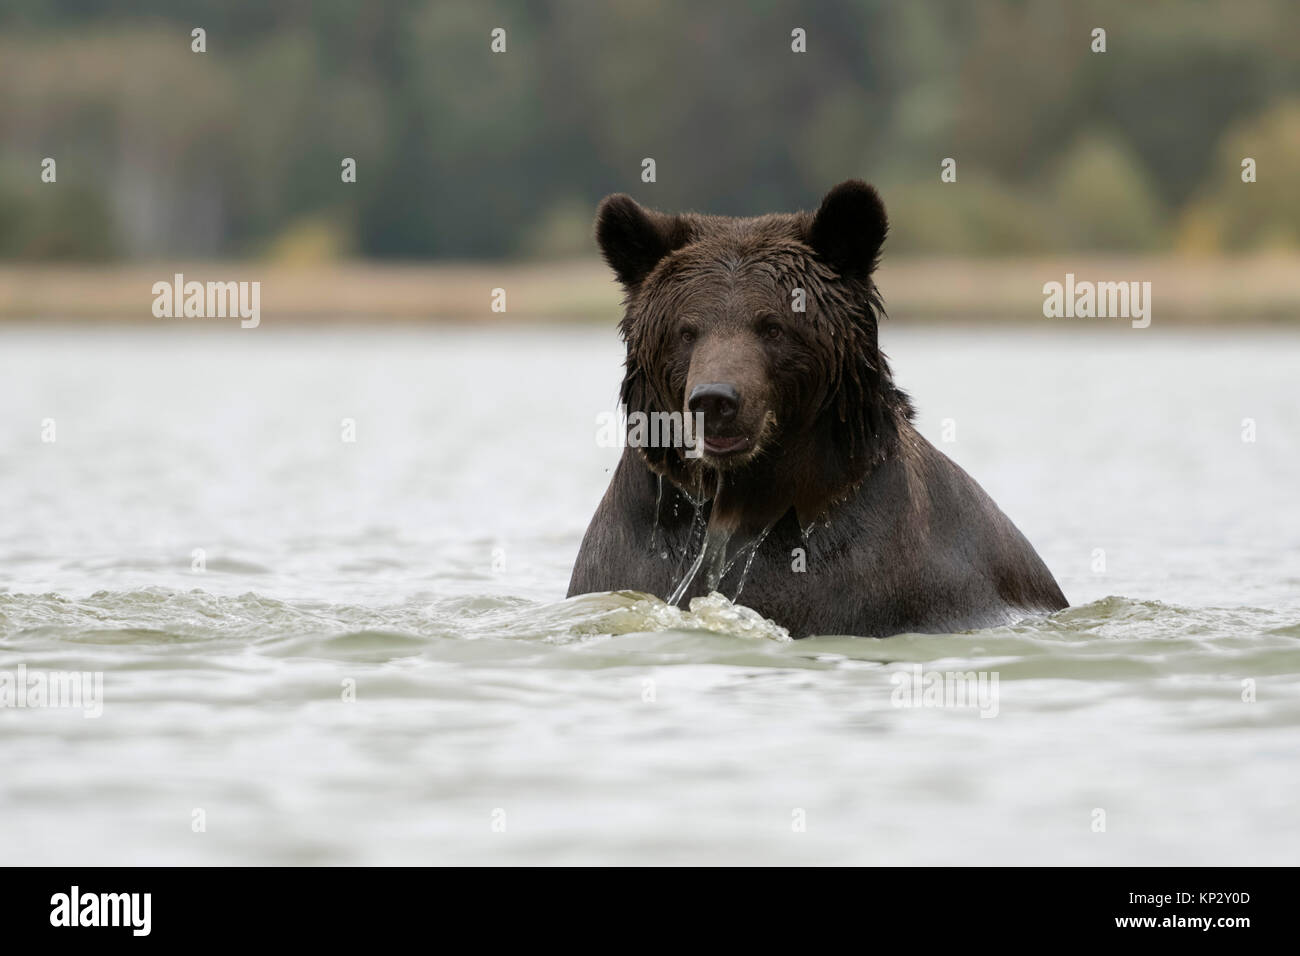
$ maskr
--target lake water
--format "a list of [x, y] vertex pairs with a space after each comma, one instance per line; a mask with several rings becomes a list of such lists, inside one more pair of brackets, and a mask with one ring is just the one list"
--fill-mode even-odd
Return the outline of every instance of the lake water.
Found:
[[[720, 599], [680, 612], [645, 594], [563, 598], [573, 557], [619, 452], [596, 445], [596, 415], [614, 405], [622, 351], [610, 328], [220, 330], [196, 325], [112, 329], [0, 327], [0, 673], [102, 672], [102, 716], [66, 707], [0, 707], [0, 862], [49, 864], [428, 863], [1295, 863], [1300, 846], [1300, 431], [1300, 337], [1261, 331], [924, 329], [888, 324], [882, 337], [900, 383], [915, 396], [921, 430], [976, 477], [1042, 554], [1074, 607], [1054, 616], [981, 632], [870, 640], [836, 636], [796, 641]], [[896, 706], [918, 664], [922, 675], [977, 671], [997, 676], [995, 707]]]

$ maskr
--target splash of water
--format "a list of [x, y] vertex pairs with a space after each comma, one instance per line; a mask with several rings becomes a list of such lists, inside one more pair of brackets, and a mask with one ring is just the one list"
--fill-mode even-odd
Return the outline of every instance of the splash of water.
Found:
[[[696, 557], [668, 599], [668, 605], [677, 605], [700, 573], [705, 568], [705, 580], [708, 591], [716, 591], [723, 580], [743, 556], [745, 560], [732, 601], [737, 600], [743, 590], [758, 550], [776, 523], [776, 518], [749, 541], [741, 544], [728, 559], [727, 552], [732, 536], [731, 531], [718, 528], [708, 528], [703, 519], [703, 502], [691, 499], [696, 508], [695, 517], [686, 554], [695, 544], [697, 528], [703, 532]], [[715, 501], [722, 491], [722, 476], [719, 475]]]
[[775, 520], [766, 526], [754, 540], [748, 549], [748, 554], [735, 592], [732, 598], [733, 602], [738, 601], [746, 582], [755, 557], [761, 545], [775, 524]]
[[[695, 579], [710, 553], [716, 554], [719, 538], [723, 553], [730, 534], [715, 531], [711, 533], [706, 530], [695, 559], [669, 598], [667, 603], [671, 605], [677, 605]], [[697, 508], [696, 517], [698, 521], [702, 513], [702, 508]], [[713, 572], [711, 568], [709, 575], [711, 580]], [[694, 539], [694, 526], [691, 533]], [[715, 556], [714, 564], [718, 559]]]
[[[709, 551], [709, 534], [703, 508], [708, 501], [702, 498], [698, 500], [682, 491], [694, 508], [692, 524], [683, 554], [690, 554], [699, 540], [699, 548], [697, 556], [688, 568], [669, 598], [667, 604], [677, 605], [698, 574]], [[721, 490], [722, 479], [719, 474], [717, 491]]]
[[705, 578], [708, 591], [712, 592], [717, 589], [723, 576], [730, 565], [726, 561], [726, 553], [731, 537], [731, 531], [714, 528], [710, 530], [706, 538], [704, 552], [706, 556], [707, 569]]

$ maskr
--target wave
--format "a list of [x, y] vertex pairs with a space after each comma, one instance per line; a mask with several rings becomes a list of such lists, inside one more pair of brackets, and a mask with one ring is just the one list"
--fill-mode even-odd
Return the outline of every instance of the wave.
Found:
[[1300, 622], [1287, 612], [1251, 607], [1190, 607], [1115, 596], [1004, 626], [954, 634], [901, 635], [883, 640], [834, 635], [793, 641], [785, 629], [719, 594], [692, 600], [688, 610], [674, 607], [653, 596], [636, 592], [591, 594], [551, 603], [488, 595], [412, 601], [380, 607], [276, 599], [249, 593], [233, 596], [152, 587], [125, 591], [99, 591], [81, 599], [53, 594], [0, 594], [0, 650], [6, 657], [58, 659], [74, 649], [99, 662], [121, 656], [125, 648], [155, 648], [194, 655], [255, 652], [271, 658], [307, 658], [380, 663], [410, 659], [493, 662], [526, 666], [600, 667], [654, 664], [740, 664], [780, 667], [878, 666], [911, 663], [996, 667], [1005, 678], [1054, 677], [1082, 679], [1137, 677], [1174, 673], [1207, 675], [1250, 670], [1259, 675], [1300, 673]]

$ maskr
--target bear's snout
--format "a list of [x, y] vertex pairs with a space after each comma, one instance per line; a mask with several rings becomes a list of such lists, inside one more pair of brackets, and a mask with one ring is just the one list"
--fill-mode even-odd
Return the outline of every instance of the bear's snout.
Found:
[[702, 425], [702, 444], [705, 457], [716, 466], [738, 467], [749, 461], [758, 451], [763, 441], [769, 416], [770, 388], [764, 356], [756, 344], [735, 336], [709, 335], [704, 338], [693, 354], [684, 394], [684, 410]]
[[711, 383], [694, 386], [688, 399], [688, 408], [693, 413], [703, 413], [706, 430], [712, 431], [711, 425], [725, 425], [734, 421], [740, 406], [740, 396], [738, 391], [733, 385], [720, 383]]
[[690, 391], [687, 403], [690, 414], [703, 416], [703, 434], [701, 438], [704, 451], [711, 456], [717, 458], [745, 452], [751, 449], [753, 443], [750, 437], [742, 432], [737, 433], [738, 424], [737, 419], [741, 406], [740, 391], [734, 385], [723, 383], [708, 383], [694, 386]]

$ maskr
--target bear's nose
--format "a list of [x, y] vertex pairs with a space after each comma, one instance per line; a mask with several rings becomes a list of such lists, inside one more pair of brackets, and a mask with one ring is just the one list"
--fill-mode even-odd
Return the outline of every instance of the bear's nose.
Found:
[[738, 410], [740, 397], [736, 388], [728, 384], [712, 383], [698, 385], [693, 388], [688, 399], [688, 408], [693, 413], [703, 412], [706, 422], [715, 423], [726, 423], [735, 419]]

